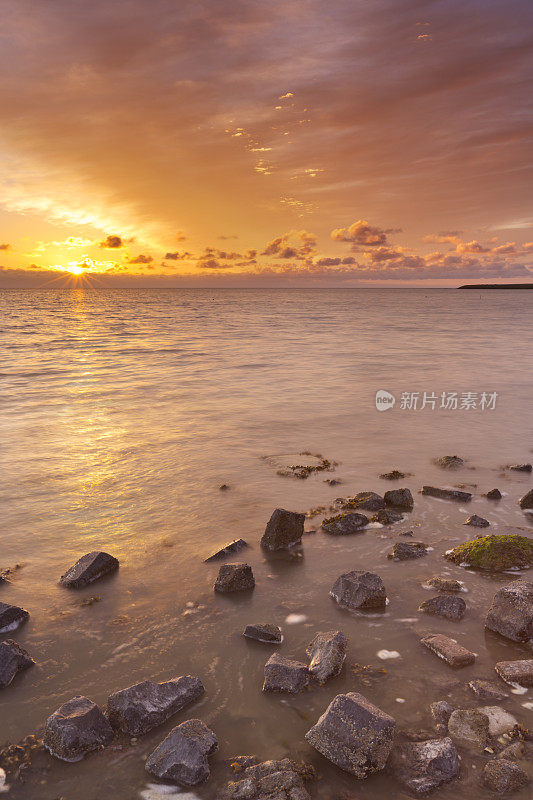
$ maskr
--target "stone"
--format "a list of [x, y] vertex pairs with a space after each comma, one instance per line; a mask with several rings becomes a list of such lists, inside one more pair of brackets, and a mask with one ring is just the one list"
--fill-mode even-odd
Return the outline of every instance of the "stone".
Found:
[[525, 510], [529, 509], [533, 509], [533, 489], [530, 489], [519, 501], [519, 505], [521, 509]]
[[483, 770], [483, 784], [492, 791], [500, 793], [508, 793], [520, 790], [526, 786], [530, 780], [528, 774], [520, 767], [511, 761], [504, 759], [491, 759], [485, 766]]
[[435, 463], [442, 468], [446, 469], [455, 470], [461, 468], [465, 465], [465, 461], [461, 458], [456, 455], [451, 456], [447, 455], [436, 459]]
[[231, 487], [227, 484], [222, 484], [219, 486], [219, 490], [222, 491], [228, 491], [230, 488]]
[[46, 721], [43, 743], [52, 755], [64, 761], [73, 762], [81, 760], [85, 755], [110, 743], [114, 736], [113, 731], [108, 721], [98, 706], [86, 697], [82, 696], [76, 696], [57, 709]]
[[6, 603], [0, 602], [0, 634], [15, 630], [28, 620], [30, 615], [25, 609]]
[[346, 637], [342, 631], [338, 630], [317, 634], [306, 649], [306, 654], [311, 658], [308, 670], [320, 684], [324, 684], [330, 678], [339, 675], [341, 671], [346, 658], [347, 641]]
[[500, 688], [496, 683], [479, 679], [474, 679], [467, 684], [469, 689], [481, 700], [489, 700], [500, 701], [508, 697], [509, 695], [500, 689]]
[[271, 691], [280, 692], [297, 693], [309, 685], [309, 672], [306, 664], [286, 658], [275, 653], [269, 659], [265, 664], [264, 675], [263, 692]]
[[311, 800], [305, 788], [303, 779], [296, 770], [295, 766], [288, 758], [277, 760], [267, 761], [246, 767], [239, 775], [239, 779], [226, 785], [219, 796], [221, 800]]
[[329, 478], [331, 479], [325, 479], [324, 482], [331, 486], [336, 486], [342, 484], [342, 481], [339, 479], [333, 479]]
[[363, 695], [353, 692], [337, 695], [316, 723], [307, 733], [305, 738], [316, 750], [335, 765], [361, 779], [384, 768], [392, 748], [396, 724], [393, 718], [367, 700]]
[[393, 748], [389, 761], [389, 765], [396, 779], [406, 788], [416, 794], [422, 794], [433, 790], [450, 781], [458, 774], [460, 767], [459, 755], [451, 739], [448, 737], [439, 739], [432, 739], [420, 742], [411, 742], [399, 745]]
[[219, 549], [215, 551], [204, 560], [204, 563], [208, 563], [212, 561], [220, 559], [232, 554], [239, 552], [248, 546], [247, 542], [242, 539], [236, 539]]
[[369, 519], [365, 515], [355, 512], [342, 514], [324, 520], [321, 527], [324, 532], [333, 535], [349, 535], [354, 533], [358, 533], [369, 523]]
[[509, 465], [507, 469], [520, 472], [532, 473], [533, 468], [532, 464], [528, 463], [524, 464], [521, 464]]
[[384, 502], [388, 505], [408, 510], [412, 510], [414, 506], [414, 501], [411, 493], [408, 488], [400, 488], [385, 492], [384, 497]]
[[243, 636], [260, 642], [274, 644], [280, 644], [283, 640], [282, 631], [280, 627], [267, 623], [263, 624], [253, 624], [247, 625], [243, 633]]
[[389, 472], [385, 473], [379, 475], [380, 479], [389, 480], [397, 480], [405, 478], [406, 474], [396, 469]]
[[460, 745], [469, 749], [474, 749], [481, 753], [490, 742], [489, 725], [489, 718], [478, 709], [457, 709], [451, 714], [448, 724], [448, 731], [451, 738]]
[[409, 531], [403, 531], [398, 533], [399, 536], [412, 537], [413, 535], [413, 531]]
[[489, 499], [494, 500], [498, 500], [502, 499], [502, 494], [499, 489], [495, 488], [486, 493], [486, 498]]
[[344, 502], [343, 508], [356, 508], [368, 511], [377, 511], [386, 507], [386, 505], [383, 497], [372, 491], [368, 491], [364, 492], [359, 492], [353, 497]]
[[508, 684], [518, 684], [524, 686], [533, 686], [533, 659], [525, 659], [523, 660], [507, 661], [497, 662], [495, 665], [495, 670], [500, 677]]
[[533, 583], [523, 579], [519, 579], [499, 589], [494, 596], [490, 607], [485, 619], [485, 627], [515, 642], [526, 642], [533, 638]]
[[333, 586], [330, 594], [340, 606], [350, 609], [359, 609], [364, 610], [380, 608], [386, 608], [386, 591], [382, 579], [376, 574], [361, 570], [353, 570], [338, 577]]
[[422, 486], [421, 494], [442, 499], [466, 502], [470, 501], [472, 497], [472, 494], [467, 492], [449, 489], [445, 489], [429, 486]]
[[91, 584], [103, 577], [116, 571], [119, 567], [119, 561], [109, 554], [102, 551], [93, 551], [80, 558], [60, 579], [60, 584], [65, 587], [70, 588], [81, 588]]
[[250, 590], [254, 588], [255, 584], [252, 568], [247, 563], [238, 563], [234, 564], [225, 564], [220, 567], [219, 573], [214, 586], [215, 591], [225, 593]]
[[210, 776], [208, 757], [218, 749], [218, 741], [215, 733], [199, 719], [192, 719], [184, 722], [174, 728], [168, 735], [155, 749], [148, 758], [146, 762], [146, 770], [158, 778], [187, 786], [192, 786], [205, 782]]
[[418, 610], [430, 614], [442, 617], [450, 620], [457, 621], [462, 619], [466, 610], [466, 603], [462, 598], [454, 595], [439, 595], [425, 601], [420, 605]]
[[287, 549], [301, 542], [304, 531], [305, 514], [288, 511], [278, 508], [273, 513], [267, 525], [261, 541], [261, 545], [265, 550], [273, 551]]
[[26, 650], [13, 640], [8, 639], [0, 643], [0, 689], [7, 687], [18, 673], [29, 668], [35, 664], [35, 662]]
[[436, 576], [429, 579], [426, 584], [441, 591], [450, 592], [459, 592], [463, 591], [463, 586], [462, 582], [452, 578]]
[[431, 703], [430, 708], [430, 712], [434, 720], [436, 729], [440, 733], [447, 733], [448, 722], [451, 715], [455, 709], [451, 704], [444, 700]]
[[517, 719], [504, 709], [498, 706], [486, 706], [477, 709], [487, 717], [489, 722], [489, 735], [492, 737], [497, 737], [512, 730], [518, 723]]
[[114, 693], [108, 698], [107, 709], [109, 721], [113, 728], [117, 729], [131, 736], [140, 736], [166, 721], [173, 715], [191, 703], [202, 697], [205, 692], [202, 682], [196, 677], [187, 675], [159, 683], [147, 680]]
[[512, 761], [516, 761], [521, 760], [526, 757], [526, 752], [524, 742], [520, 741], [516, 741], [504, 748], [496, 757]]
[[523, 568], [533, 565], [533, 539], [517, 535], [489, 535], [476, 538], [460, 545], [445, 554], [446, 559], [463, 566], [470, 566], [478, 569], [495, 572], [507, 570], [511, 568]]
[[372, 521], [377, 522], [383, 525], [390, 525], [402, 520], [403, 519], [403, 515], [389, 508], [381, 509], [372, 517]]
[[441, 658], [452, 667], [464, 667], [473, 664], [476, 658], [475, 654], [460, 645], [455, 640], [441, 634], [429, 634], [421, 638], [420, 642], [439, 657]]
[[467, 520], [462, 524], [474, 527], [483, 528], [490, 526], [490, 523], [484, 518], [475, 514], [473, 514], [467, 518]]
[[408, 542], [399, 542], [394, 545], [392, 552], [388, 554], [388, 558], [396, 561], [400, 561], [419, 558], [425, 556], [427, 553], [427, 547], [424, 543], [416, 541], [412, 541]]

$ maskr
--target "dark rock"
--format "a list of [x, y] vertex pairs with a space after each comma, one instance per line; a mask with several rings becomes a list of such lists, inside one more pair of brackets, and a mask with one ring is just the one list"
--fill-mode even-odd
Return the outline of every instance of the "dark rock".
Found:
[[247, 625], [243, 633], [245, 637], [253, 639], [260, 642], [277, 644], [283, 642], [282, 630], [277, 626], [267, 623], [265, 624], [253, 624]]
[[525, 787], [530, 781], [528, 774], [520, 767], [511, 761], [504, 759], [491, 759], [485, 766], [483, 772], [483, 782], [486, 787], [495, 792], [502, 793], [508, 793], [513, 792]]
[[60, 579], [60, 584], [68, 588], [81, 588], [93, 583], [104, 576], [112, 573], [119, 568], [119, 561], [112, 556], [102, 551], [95, 551], [85, 555], [76, 562]]
[[339, 479], [333, 479], [329, 478], [331, 479], [325, 479], [325, 481], [328, 485], [332, 486], [336, 486], [341, 484], [343, 482]]
[[419, 558], [427, 554], [427, 547], [424, 543], [416, 541], [411, 542], [399, 542], [394, 545], [392, 552], [388, 554], [388, 558], [399, 561]]
[[519, 501], [519, 507], [525, 510], [528, 509], [533, 509], [533, 489], [530, 489]]
[[306, 649], [306, 653], [311, 660], [309, 666], [309, 671], [320, 684], [324, 684], [329, 678], [336, 676], [341, 672], [346, 656], [347, 640], [343, 632], [339, 631], [330, 631], [326, 633], [318, 633]]
[[260, 763], [258, 757], [254, 755], [241, 755], [239, 756], [231, 757], [225, 760], [225, 762], [234, 772], [238, 773], [247, 768], [251, 766], [254, 766]]
[[506, 682], [510, 684], [516, 683], [525, 686], [533, 686], [533, 659], [526, 659], [522, 660], [496, 662], [495, 669], [498, 675]]
[[264, 692], [271, 691], [294, 693], [298, 692], [305, 688], [309, 683], [309, 673], [306, 664], [297, 661], [291, 660], [277, 654], [273, 654], [265, 664], [263, 690]]
[[360, 694], [353, 692], [337, 695], [317, 722], [306, 734], [306, 740], [327, 759], [342, 769], [354, 775], [358, 778], [363, 778], [384, 768], [392, 747], [396, 724], [393, 718], [375, 706]]
[[428, 496], [431, 496], [442, 499], [466, 502], [472, 499], [472, 494], [467, 492], [450, 489], [445, 489], [429, 486], [422, 486], [421, 494]]
[[372, 521], [378, 522], [385, 525], [393, 524], [403, 519], [402, 515], [395, 511], [387, 508], [388, 509], [381, 509], [372, 517]]
[[453, 470], [461, 468], [465, 465], [465, 461], [461, 458], [456, 455], [451, 456], [447, 455], [448, 456], [443, 456], [435, 460], [435, 463], [442, 468], [447, 469]]
[[335, 581], [330, 594], [339, 605], [351, 609], [367, 609], [384, 608], [386, 604], [386, 591], [382, 580], [378, 575], [362, 570], [356, 570], [343, 574]]
[[392, 470], [391, 472], [385, 473], [379, 475], [380, 479], [389, 480], [397, 480], [405, 478], [406, 474], [398, 470]]
[[255, 581], [251, 567], [245, 563], [239, 563], [235, 564], [225, 564], [220, 567], [218, 576], [214, 586], [215, 591], [226, 593], [253, 589], [255, 585]]
[[430, 711], [435, 723], [435, 727], [439, 733], [447, 733], [448, 722], [451, 715], [455, 709], [451, 704], [444, 700], [433, 702], [430, 706]]
[[405, 531], [397, 533], [400, 536], [411, 537], [414, 535], [413, 532], [414, 531]]
[[490, 607], [485, 619], [485, 627], [490, 629], [515, 642], [526, 642], [533, 637], [533, 583], [525, 580], [519, 579], [498, 590], [494, 596]]
[[236, 539], [214, 552], [203, 561], [206, 563], [225, 557], [225, 556], [239, 552], [249, 546], [246, 541], [242, 539]]
[[230, 486], [227, 484], [223, 484], [219, 486], [219, 490], [222, 491], [226, 491], [230, 489]]
[[224, 787], [220, 796], [220, 800], [311, 800], [305, 788], [303, 780], [296, 770], [295, 766], [288, 758], [276, 761], [268, 761], [247, 767], [239, 775], [239, 780], [229, 783]]
[[218, 749], [218, 742], [215, 733], [199, 719], [191, 719], [175, 727], [169, 734], [155, 749], [146, 761], [146, 770], [160, 779], [188, 786], [192, 786], [204, 782], [209, 778], [210, 772], [208, 764], [208, 757]]
[[491, 535], [479, 537], [464, 543], [446, 553], [445, 558], [460, 565], [467, 565], [479, 569], [496, 572], [514, 568], [522, 568], [533, 565], [533, 539], [517, 535]]
[[147, 680], [114, 693], [108, 699], [108, 717], [112, 726], [131, 736], [140, 736], [166, 721], [173, 715], [191, 703], [199, 699], [205, 692], [204, 686], [198, 678], [191, 676], [183, 676], [159, 683]]
[[0, 689], [7, 687], [11, 682], [17, 673], [26, 669], [34, 665], [34, 661], [26, 650], [13, 640], [8, 639], [0, 643]]
[[456, 579], [445, 577], [435, 576], [428, 580], [427, 584], [441, 591], [454, 592], [460, 592], [463, 590], [462, 583]]
[[384, 502], [388, 505], [408, 510], [412, 510], [414, 506], [414, 501], [411, 493], [408, 488], [399, 488], [401, 489], [390, 490], [384, 493]]
[[361, 532], [362, 528], [367, 525], [369, 521], [366, 516], [353, 511], [352, 513], [341, 514], [324, 520], [321, 527], [324, 532], [333, 535], [348, 535]]
[[287, 549], [300, 542], [304, 531], [305, 514], [287, 511], [283, 509], [278, 508], [273, 513], [268, 523], [264, 534], [261, 540], [261, 546], [270, 551], [274, 551], [282, 549]]
[[359, 492], [353, 497], [344, 502], [343, 508], [356, 508], [368, 511], [378, 511], [386, 506], [384, 499], [378, 494], [372, 491], [365, 492]]
[[528, 464], [521, 464], [509, 465], [508, 468], [510, 470], [522, 472], [531, 473], [533, 469], [533, 467], [531, 464], [527, 463]]
[[421, 638], [420, 642], [452, 667], [463, 667], [473, 664], [476, 658], [475, 654], [460, 645], [455, 640], [441, 634], [429, 634]]
[[495, 488], [495, 489], [488, 491], [485, 496], [488, 499], [494, 500], [498, 500], [502, 499], [502, 495], [499, 489]]
[[19, 607], [13, 605], [0, 602], [0, 634], [6, 632], [15, 630], [28, 620], [30, 615], [27, 611]]
[[497, 684], [489, 681], [478, 679], [474, 679], [468, 683], [468, 688], [481, 700], [489, 700], [500, 701], [508, 697], [507, 693], [503, 692]]
[[113, 731], [108, 721], [98, 706], [86, 697], [76, 696], [56, 710], [46, 721], [43, 743], [51, 754], [62, 760], [70, 762], [81, 760], [85, 755], [110, 743], [113, 738]]
[[451, 738], [460, 745], [469, 749], [474, 749], [481, 753], [490, 742], [489, 725], [489, 720], [487, 716], [477, 709], [456, 709], [451, 715], [448, 722], [448, 731]]
[[526, 752], [524, 742], [520, 741], [516, 741], [504, 748], [496, 757], [497, 758], [506, 759], [512, 761], [517, 761], [521, 760], [526, 757]]
[[459, 756], [451, 739], [447, 737], [440, 739], [432, 739], [418, 743], [408, 743], [399, 745], [392, 749], [389, 764], [396, 779], [409, 790], [417, 794], [426, 793], [451, 780], [458, 774], [460, 766]]
[[466, 521], [462, 524], [480, 528], [484, 528], [490, 526], [490, 523], [485, 519], [475, 514], [468, 517]]
[[462, 619], [466, 610], [466, 603], [462, 598], [454, 595], [439, 595], [425, 601], [420, 605], [418, 610], [426, 613], [443, 617], [450, 620], [457, 621]]

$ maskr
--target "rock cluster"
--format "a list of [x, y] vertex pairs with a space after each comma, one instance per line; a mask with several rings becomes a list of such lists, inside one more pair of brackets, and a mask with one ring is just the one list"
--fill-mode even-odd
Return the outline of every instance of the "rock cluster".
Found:
[[288, 758], [276, 761], [268, 761], [246, 767], [239, 775], [239, 779], [226, 785], [219, 796], [221, 800], [311, 800], [302, 778], [298, 773], [293, 763]]

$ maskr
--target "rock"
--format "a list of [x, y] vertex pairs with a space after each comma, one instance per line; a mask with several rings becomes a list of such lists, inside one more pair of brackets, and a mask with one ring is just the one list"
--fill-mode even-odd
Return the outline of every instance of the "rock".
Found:
[[426, 793], [451, 780], [458, 774], [460, 766], [459, 756], [451, 739], [448, 737], [440, 739], [432, 739], [418, 743], [412, 742], [396, 746], [391, 753], [389, 764], [396, 779], [409, 790], [417, 794]]
[[462, 619], [466, 610], [466, 602], [460, 597], [452, 595], [439, 595], [425, 601], [420, 605], [418, 610], [426, 613], [443, 617], [450, 620], [457, 621]]
[[483, 784], [492, 791], [500, 793], [508, 793], [516, 791], [528, 785], [530, 779], [525, 771], [516, 764], [505, 759], [491, 759], [485, 766], [483, 770]]
[[219, 573], [214, 586], [215, 591], [226, 593], [253, 589], [255, 585], [255, 581], [251, 567], [245, 563], [239, 563], [235, 564], [225, 564], [220, 567]]
[[444, 700], [431, 703], [430, 707], [430, 711], [435, 723], [435, 727], [439, 733], [447, 733], [448, 722], [451, 715], [455, 709], [451, 704]]
[[336, 676], [340, 673], [346, 658], [347, 640], [343, 632], [338, 630], [325, 633], [318, 633], [306, 649], [306, 653], [311, 660], [309, 666], [309, 671], [316, 679], [320, 684], [324, 684], [329, 678]]
[[506, 682], [510, 684], [519, 684], [523, 686], [533, 686], [533, 659], [526, 659], [522, 660], [497, 662], [495, 665], [495, 670], [500, 677]]
[[330, 594], [340, 606], [350, 609], [367, 609], [384, 608], [386, 604], [386, 591], [382, 580], [378, 575], [362, 570], [354, 570], [339, 576], [332, 587]]
[[288, 659], [275, 653], [269, 659], [265, 664], [264, 675], [263, 692], [272, 691], [293, 693], [297, 693], [309, 685], [309, 673], [306, 664], [296, 661]]
[[378, 494], [372, 491], [368, 491], [366, 492], [359, 492], [353, 497], [344, 502], [343, 508], [357, 508], [369, 511], [377, 511], [386, 507], [384, 499]]
[[263, 624], [253, 624], [247, 625], [243, 633], [243, 636], [260, 642], [278, 644], [283, 641], [282, 631], [280, 627], [267, 623]]
[[274, 551], [282, 549], [287, 549], [300, 542], [304, 531], [305, 514], [287, 511], [283, 509], [278, 508], [273, 513], [268, 523], [264, 534], [261, 540], [261, 546], [270, 551]]
[[475, 654], [460, 645], [454, 640], [441, 634], [429, 634], [421, 638], [420, 642], [452, 667], [463, 667], [473, 664], [476, 658]]
[[461, 458], [456, 455], [451, 456], [447, 455], [436, 459], [435, 463], [442, 468], [451, 470], [455, 470], [460, 468], [465, 465], [465, 461]]
[[68, 588], [81, 588], [93, 583], [106, 575], [111, 574], [119, 568], [119, 561], [112, 556], [102, 551], [95, 551], [82, 556], [60, 579], [60, 584]]
[[427, 547], [424, 543], [416, 541], [411, 542], [399, 542], [394, 545], [392, 552], [388, 554], [388, 558], [400, 561], [419, 558], [427, 554]]
[[489, 718], [478, 709], [457, 709], [451, 714], [448, 724], [448, 731], [451, 738], [460, 745], [469, 749], [474, 749], [481, 753], [490, 742], [489, 727]]
[[406, 474], [398, 470], [392, 470], [391, 472], [385, 473], [379, 475], [380, 479], [389, 480], [397, 480], [405, 478]]
[[498, 500], [502, 499], [502, 495], [499, 489], [496, 488], [486, 493], [485, 497], [488, 499], [494, 500]]
[[489, 735], [492, 737], [497, 737], [512, 730], [518, 723], [517, 719], [512, 715], [499, 706], [486, 706], [477, 709], [486, 716], [489, 722]]
[[408, 510], [412, 510], [414, 506], [414, 501], [411, 493], [408, 488], [402, 488], [398, 489], [390, 490], [384, 493], [384, 500], [386, 504], [392, 506]]
[[331, 486], [336, 486], [341, 484], [343, 482], [339, 479], [325, 479], [324, 482]]
[[466, 565], [489, 571], [502, 571], [511, 568], [522, 568], [533, 565], [533, 540], [519, 535], [490, 535], [477, 538], [459, 545], [444, 555], [447, 559], [461, 565]]
[[403, 531], [398, 533], [399, 536], [412, 537], [413, 535], [413, 531]]
[[380, 510], [372, 517], [372, 521], [378, 522], [384, 525], [388, 525], [402, 520], [403, 516], [397, 512], [391, 509], [386, 508]]
[[231, 487], [227, 484], [222, 484], [219, 486], [219, 490], [222, 491], [228, 491], [230, 488]]
[[528, 509], [533, 509], [533, 489], [530, 489], [519, 501], [519, 507], [525, 510]]
[[480, 700], [489, 700], [500, 701], [508, 697], [508, 694], [502, 691], [497, 684], [486, 680], [474, 679], [468, 683], [468, 687]]
[[35, 662], [26, 650], [13, 640], [8, 639], [0, 643], [0, 689], [7, 687], [11, 682], [17, 673], [33, 666]]
[[28, 620], [30, 615], [25, 609], [6, 603], [0, 602], [0, 634], [15, 630]]
[[490, 607], [485, 619], [485, 627], [515, 642], [526, 642], [533, 637], [533, 583], [525, 580], [519, 579], [499, 589], [494, 596]]
[[236, 539], [214, 552], [203, 561], [206, 563], [225, 557], [225, 556], [239, 552], [248, 546], [247, 542], [242, 539]]
[[525, 744], [521, 741], [516, 741], [511, 744], [503, 749], [496, 757], [497, 758], [508, 759], [506, 760], [515, 761], [520, 760], [526, 757]]
[[316, 723], [307, 733], [305, 738], [316, 750], [335, 765], [359, 778], [363, 778], [384, 768], [392, 747], [396, 724], [393, 718], [375, 706], [360, 694], [353, 692], [337, 695]]
[[76, 696], [56, 710], [46, 721], [43, 743], [50, 753], [60, 759], [69, 762], [80, 761], [85, 755], [110, 743], [113, 738], [113, 731], [108, 721], [98, 706], [86, 697], [82, 696]]
[[366, 516], [355, 512], [342, 514], [324, 520], [321, 527], [324, 532], [333, 535], [348, 535], [361, 532], [362, 528], [368, 524], [369, 520]]
[[422, 486], [421, 494], [438, 498], [443, 499], [466, 502], [472, 499], [472, 494], [467, 492], [449, 489], [445, 489], [429, 486]]
[[163, 723], [186, 706], [202, 697], [205, 692], [202, 682], [196, 677], [186, 675], [159, 683], [147, 680], [114, 693], [108, 699], [107, 709], [109, 721], [113, 728], [117, 729], [131, 736], [139, 736], [145, 734], [153, 728]]
[[533, 467], [531, 464], [527, 463], [528, 464], [521, 464], [509, 465], [508, 468], [510, 470], [522, 472], [531, 473], [533, 469]]
[[294, 765], [288, 758], [276, 761], [268, 761], [247, 767], [239, 775], [239, 780], [226, 784], [220, 796], [220, 800], [310, 800], [310, 796], [306, 791], [302, 777], [297, 773]]
[[466, 521], [462, 524], [480, 528], [484, 528], [490, 526], [490, 523], [485, 519], [475, 514], [468, 517]]
[[199, 719], [191, 719], [175, 727], [168, 735], [155, 749], [146, 761], [146, 770], [161, 779], [188, 786], [192, 786], [204, 782], [209, 778], [210, 772], [208, 764], [208, 757], [218, 749], [218, 742], [215, 733]]
[[440, 591], [451, 592], [459, 592], [463, 591], [463, 584], [459, 581], [455, 579], [446, 577], [435, 576], [427, 581], [427, 585], [434, 587]]

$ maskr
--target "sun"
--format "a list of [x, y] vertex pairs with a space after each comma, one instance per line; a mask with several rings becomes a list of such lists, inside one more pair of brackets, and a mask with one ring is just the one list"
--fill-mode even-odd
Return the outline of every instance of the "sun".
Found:
[[81, 266], [77, 265], [72, 265], [74, 266], [69, 267], [69, 272], [74, 275], [78, 276], [83, 274], [84, 272], [83, 268]]

